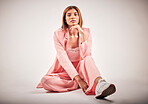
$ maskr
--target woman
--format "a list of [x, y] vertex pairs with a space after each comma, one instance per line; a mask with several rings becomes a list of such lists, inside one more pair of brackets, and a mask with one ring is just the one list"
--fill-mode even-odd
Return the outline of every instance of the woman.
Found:
[[62, 23], [62, 28], [55, 31], [54, 34], [54, 43], [56, 50], [57, 53], [56, 58], [54, 63], [48, 71], [43, 77], [37, 87], [38, 88], [43, 88], [46, 90], [51, 91], [64, 92], [77, 89], [80, 87], [85, 94], [88, 95], [97, 95], [94, 97], [99, 98], [103, 98], [114, 93], [116, 90], [115, 85], [113, 84], [108, 83], [101, 77], [100, 73], [97, 68], [93, 59], [91, 56], [91, 50], [92, 40], [89, 28], [86, 28], [82, 27], [83, 22], [81, 14], [79, 9], [75, 6], [69, 6], [64, 10], [63, 14]]

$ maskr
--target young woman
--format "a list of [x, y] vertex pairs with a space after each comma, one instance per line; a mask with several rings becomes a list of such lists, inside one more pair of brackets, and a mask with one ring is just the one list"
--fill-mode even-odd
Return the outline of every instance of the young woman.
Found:
[[115, 85], [113, 84], [108, 83], [103, 79], [102, 78], [99, 71], [96, 66], [94, 61], [91, 55], [91, 50], [92, 40], [89, 28], [86, 28], [82, 27], [83, 22], [82, 17], [82, 16], [79, 9], [75, 6], [69, 6], [64, 10], [63, 14], [62, 23], [62, 27], [54, 32], [54, 37], [53, 35], [55, 48], [57, 53], [56, 58], [54, 63], [48, 71], [43, 77], [37, 87], [38, 88], [44, 88], [44, 89], [49, 91], [64, 92], [74, 90], [79, 88], [80, 87], [85, 94], [88, 95], [97, 95], [94, 97], [99, 98], [103, 98], [114, 93], [116, 90]]

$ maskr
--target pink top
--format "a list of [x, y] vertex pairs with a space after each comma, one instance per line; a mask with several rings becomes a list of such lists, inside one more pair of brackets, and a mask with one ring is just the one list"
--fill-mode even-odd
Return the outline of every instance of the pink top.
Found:
[[79, 52], [79, 47], [75, 47], [77, 48], [69, 48], [66, 50], [69, 60], [72, 62], [80, 61], [80, 52], [79, 54], [80, 50]]

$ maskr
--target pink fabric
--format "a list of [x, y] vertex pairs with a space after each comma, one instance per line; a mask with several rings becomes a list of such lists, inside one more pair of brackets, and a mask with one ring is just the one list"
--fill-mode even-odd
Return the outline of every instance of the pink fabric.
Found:
[[80, 54], [79, 47], [75, 47], [77, 48], [69, 48], [66, 50], [69, 60], [72, 62], [80, 61], [80, 56], [79, 52]]
[[[82, 43], [81, 36], [80, 34], [79, 43], [79, 49], [75, 49], [74, 51], [67, 49], [67, 44], [69, 37], [69, 32], [68, 28], [66, 32], [65, 32], [61, 29], [56, 30], [54, 33], [54, 43], [57, 54], [54, 63], [50, 68], [47, 73], [43, 76], [40, 82], [37, 87], [38, 88], [43, 88], [46, 90], [52, 91], [63, 92], [77, 89], [78, 88], [78, 84], [74, 78], [76, 75], [80, 75], [88, 84], [89, 86], [85, 93], [85, 94], [90, 95], [90, 94], [93, 95], [95, 94], [95, 85], [94, 81], [97, 77], [101, 76], [99, 70], [98, 70], [92, 57], [91, 56], [91, 50], [92, 40], [89, 28], [82, 28], [84, 32], [86, 37], [86, 41]], [[77, 60], [75, 59], [80, 58]]]

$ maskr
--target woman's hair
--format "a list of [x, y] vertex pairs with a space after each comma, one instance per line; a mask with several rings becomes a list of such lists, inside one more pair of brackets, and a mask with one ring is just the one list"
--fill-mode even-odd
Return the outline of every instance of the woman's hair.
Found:
[[70, 9], [74, 9], [78, 12], [79, 18], [79, 23], [77, 23], [81, 26], [79, 27], [82, 27], [83, 22], [81, 13], [78, 7], [74, 6], [69, 6], [64, 10], [62, 20], [62, 24], [61, 28], [65, 30], [68, 28], [68, 24], [66, 22], [66, 15], [67, 11], [72, 10]]

